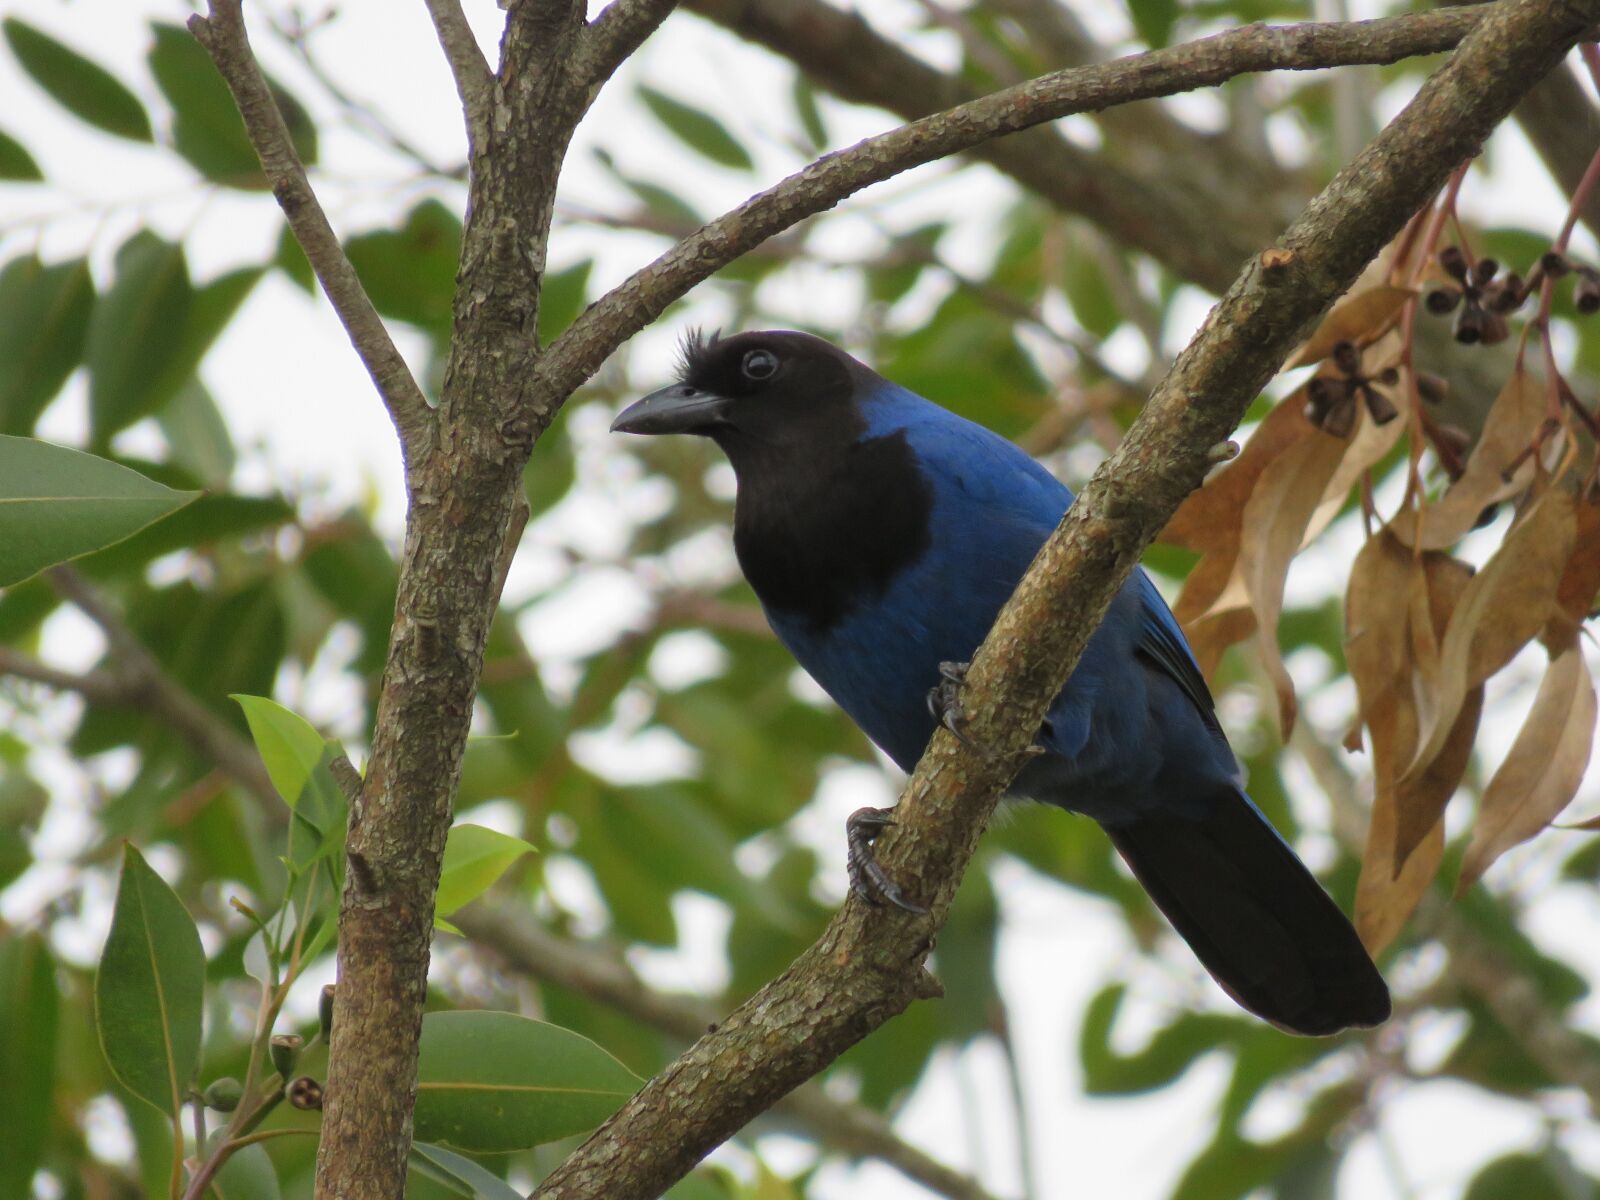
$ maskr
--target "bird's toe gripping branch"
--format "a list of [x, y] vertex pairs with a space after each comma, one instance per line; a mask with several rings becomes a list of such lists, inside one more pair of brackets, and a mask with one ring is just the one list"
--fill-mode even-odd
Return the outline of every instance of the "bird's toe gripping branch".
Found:
[[925, 914], [928, 909], [908, 899], [900, 887], [877, 862], [873, 854], [872, 843], [883, 830], [893, 825], [893, 808], [864, 807], [851, 814], [846, 823], [847, 847], [847, 867], [851, 891], [874, 905], [890, 904], [912, 913]]
[[971, 663], [943, 661], [939, 665], [940, 681], [927, 692], [927, 707], [931, 715], [959, 741], [970, 749], [980, 749], [965, 731], [966, 716], [959, 693]]

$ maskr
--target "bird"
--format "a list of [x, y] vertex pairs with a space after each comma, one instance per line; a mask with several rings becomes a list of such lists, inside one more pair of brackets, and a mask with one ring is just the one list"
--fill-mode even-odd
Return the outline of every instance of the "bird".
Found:
[[[732, 534], [737, 559], [773, 630], [799, 663], [891, 761], [909, 773], [941, 720], [960, 733], [957, 705], [962, 670], [1074, 496], [1067, 486], [1011, 441], [893, 382], [822, 338], [792, 330], [685, 336], [676, 381], [639, 399], [616, 416], [612, 431], [640, 435], [690, 434], [710, 438], [727, 457], [737, 480]], [[1143, 568], [1137, 568], [1115, 598], [1034, 738], [1034, 750], [1006, 797], [1047, 803], [1093, 819], [1199, 961], [1240, 1006], [1287, 1032], [1315, 1037], [1382, 1023], [1391, 1013], [1387, 986], [1348, 919], [1248, 796], [1204, 678], [1176, 620]], [[868, 845], [892, 810], [868, 810], [849, 830], [853, 888], [874, 900], [919, 910], [870, 859]]]

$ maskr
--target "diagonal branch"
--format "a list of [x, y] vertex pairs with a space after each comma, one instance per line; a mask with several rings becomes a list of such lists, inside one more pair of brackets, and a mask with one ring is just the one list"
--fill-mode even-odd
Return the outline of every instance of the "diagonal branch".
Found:
[[659, 26], [677, 5], [678, 0], [613, 0], [587, 27], [578, 77], [594, 94]]
[[[666, 995], [647, 987], [625, 964], [577, 942], [555, 935], [521, 911], [480, 902], [451, 918], [475, 944], [492, 951], [507, 968], [599, 1002], [685, 1042], [691, 1042], [717, 1023], [722, 1013], [713, 1005], [691, 997]], [[957, 1200], [993, 1200], [972, 1178], [947, 1166], [899, 1137], [886, 1117], [863, 1105], [832, 1100], [814, 1080], [783, 1099], [772, 1111], [808, 1128], [831, 1149], [852, 1156], [878, 1158], [936, 1193]]]
[[859, 190], [917, 166], [1059, 117], [1217, 85], [1242, 74], [1276, 70], [1314, 70], [1343, 65], [1385, 63], [1451, 48], [1485, 17], [1485, 9], [1455, 9], [1362, 22], [1243, 27], [1184, 45], [1049, 74], [903, 126], [818, 160], [692, 234], [588, 308], [552, 346], [539, 365], [529, 391], [536, 410], [551, 407], [585, 381], [612, 351], [695, 285], [773, 234], [833, 206]]
[[658, 1195], [708, 1151], [879, 1025], [933, 989], [922, 964], [998, 794], [1026, 757], [1034, 733], [1110, 602], [1145, 548], [1206, 471], [1211, 447], [1225, 439], [1300, 337], [1464, 159], [1470, 157], [1526, 90], [1549, 70], [1600, 13], [1600, 0], [1555, 4], [1540, 0], [1498, 3], [1395, 120], [1309, 204], [1269, 257], [1250, 261], [1165, 378], [1122, 444], [1095, 475], [1042, 550], [972, 661], [963, 698], [977, 752], [939, 730], [911, 778], [879, 859], [887, 870], [932, 911], [922, 916], [847, 904], [819, 940], [786, 971], [651, 1081], [540, 1185], [539, 1197], [605, 1196], [619, 1200]]
[[468, 135], [469, 157], [486, 144], [493, 101], [493, 73], [460, 5], [460, 0], [425, 0], [439, 41], [451, 69], [462, 106]]
[[239, 0], [211, 0], [208, 16], [193, 15], [188, 27], [211, 57], [233, 95], [264, 172], [290, 226], [373, 381], [396, 428], [408, 464], [424, 450], [433, 426], [432, 411], [369, 299], [317, 199], [295, 151], [285, 122], [249, 45]]

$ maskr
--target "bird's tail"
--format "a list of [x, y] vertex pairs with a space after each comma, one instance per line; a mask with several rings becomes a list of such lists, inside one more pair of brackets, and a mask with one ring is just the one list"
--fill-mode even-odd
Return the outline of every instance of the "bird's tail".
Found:
[[1350, 1026], [1376, 1026], [1391, 1014], [1388, 989], [1347, 918], [1244, 793], [1223, 785], [1198, 820], [1168, 811], [1105, 827], [1117, 849], [1147, 891], [1214, 978], [1240, 1005], [1286, 1031], [1304, 1035], [1330, 1035]]

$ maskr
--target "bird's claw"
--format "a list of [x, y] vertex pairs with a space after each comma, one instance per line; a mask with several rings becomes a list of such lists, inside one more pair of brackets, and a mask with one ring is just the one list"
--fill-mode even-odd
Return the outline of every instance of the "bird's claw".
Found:
[[939, 664], [940, 682], [928, 690], [926, 702], [929, 713], [962, 744], [970, 749], [982, 751], [965, 731], [966, 714], [959, 696], [970, 663], [945, 661]]
[[847, 866], [851, 891], [877, 907], [887, 903], [908, 912], [920, 914], [928, 912], [926, 908], [908, 899], [900, 887], [877, 862], [872, 851], [872, 843], [882, 831], [894, 824], [892, 809], [864, 807], [851, 814], [846, 823], [847, 847]]

